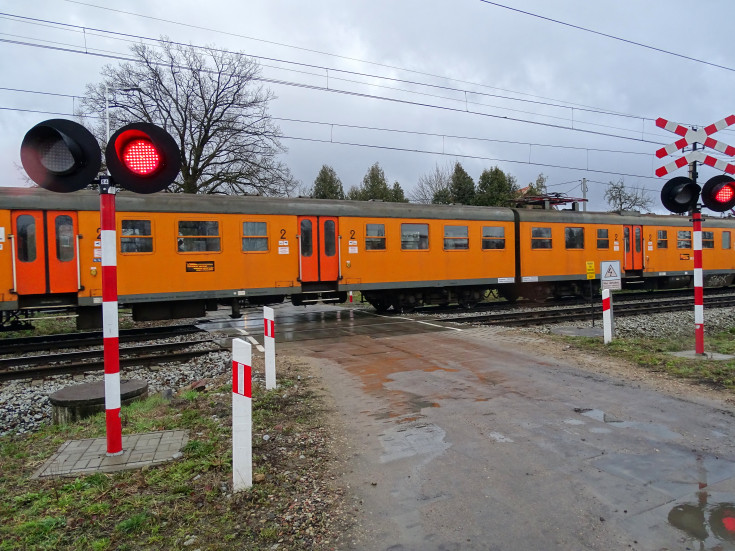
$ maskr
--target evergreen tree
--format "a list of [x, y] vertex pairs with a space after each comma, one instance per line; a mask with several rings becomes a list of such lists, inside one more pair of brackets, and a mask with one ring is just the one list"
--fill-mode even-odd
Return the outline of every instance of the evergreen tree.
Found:
[[474, 181], [464, 169], [460, 163], [456, 161], [449, 185], [452, 202], [460, 204], [473, 204], [476, 194]]
[[309, 195], [313, 198], [322, 199], [345, 199], [345, 195], [342, 183], [333, 168], [327, 165], [323, 165], [319, 173], [314, 182], [314, 186]]
[[391, 192], [391, 202], [408, 202], [408, 198], [406, 200], [405, 193], [397, 180], [393, 185]]
[[383, 170], [377, 162], [371, 166], [364, 177], [361, 185], [357, 187], [353, 187], [347, 192], [347, 197], [352, 200], [381, 200], [387, 202], [406, 202], [405, 195], [399, 183], [395, 182], [392, 188], [388, 188], [387, 181]]
[[548, 177], [544, 176], [543, 173], [540, 173], [536, 180], [528, 185], [525, 195], [530, 196], [539, 196], [547, 194], [546, 183]]
[[432, 198], [432, 204], [452, 204], [452, 197], [451, 192], [449, 187], [443, 187], [445, 188], [440, 188], [435, 191]]
[[518, 192], [518, 188], [514, 177], [506, 174], [496, 166], [491, 169], [487, 169], [483, 171], [478, 181], [477, 191], [474, 204], [484, 206], [507, 206], [515, 199]]

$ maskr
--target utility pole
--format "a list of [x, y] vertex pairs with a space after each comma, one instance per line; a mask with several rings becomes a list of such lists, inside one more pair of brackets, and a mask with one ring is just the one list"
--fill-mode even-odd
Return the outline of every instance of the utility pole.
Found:
[[582, 205], [582, 209], [585, 213], [586, 212], [587, 208], [587, 183], [586, 178], [583, 178], [582, 181], [581, 186], [583, 202]]

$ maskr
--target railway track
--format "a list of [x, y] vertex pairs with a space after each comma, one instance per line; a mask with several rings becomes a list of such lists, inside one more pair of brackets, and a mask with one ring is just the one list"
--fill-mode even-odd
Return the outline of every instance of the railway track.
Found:
[[[475, 323], [489, 325], [525, 326], [577, 321], [583, 321], [601, 318], [601, 307], [598, 302], [593, 305], [572, 305], [545, 307], [538, 305], [534, 307], [510, 312], [482, 313], [471, 315], [444, 316], [434, 321], [449, 321], [461, 323]], [[624, 302], [617, 297], [614, 306], [614, 316], [629, 316], [688, 310], [693, 308], [693, 297], [664, 299], [657, 297], [646, 300], [640, 300]], [[706, 296], [704, 302], [706, 308], [719, 308], [735, 306], [735, 295], [728, 294]]]
[[[34, 337], [27, 339], [16, 339], [11, 343], [3, 343], [0, 347], [0, 382], [14, 379], [39, 378], [63, 374], [74, 374], [102, 370], [104, 366], [104, 351], [101, 345], [101, 335], [92, 333], [83, 335], [77, 334], [48, 337]], [[199, 339], [141, 345], [133, 344], [120, 347], [120, 365], [137, 367], [165, 362], [178, 361], [184, 362], [197, 357], [220, 349], [210, 338]], [[134, 342], [175, 337], [199, 333], [198, 329], [192, 326], [174, 326], [175, 327], [128, 331], [121, 333], [121, 341]], [[16, 355], [29, 351], [37, 352], [43, 350], [49, 351], [63, 349], [56, 353]], [[68, 350], [72, 348], [83, 348], [79, 350]]]

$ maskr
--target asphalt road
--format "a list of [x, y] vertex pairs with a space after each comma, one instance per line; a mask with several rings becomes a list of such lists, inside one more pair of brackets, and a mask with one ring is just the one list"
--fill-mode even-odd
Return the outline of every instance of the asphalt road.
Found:
[[365, 550], [712, 550], [735, 549], [735, 425], [732, 412], [725, 404], [672, 397], [642, 384], [593, 373], [547, 355], [543, 341], [528, 334], [508, 338], [492, 328], [448, 330], [407, 321], [397, 333], [356, 334], [284, 344], [281, 350], [311, 357], [335, 403], [335, 417], [345, 433], [345, 479], [354, 497], [359, 522], [349, 548]]

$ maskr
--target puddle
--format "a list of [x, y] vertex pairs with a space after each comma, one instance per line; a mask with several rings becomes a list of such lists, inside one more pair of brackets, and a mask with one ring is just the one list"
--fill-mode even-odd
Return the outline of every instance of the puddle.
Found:
[[400, 425], [387, 431], [380, 437], [384, 452], [380, 459], [381, 464], [416, 456], [426, 456], [427, 462], [444, 452], [451, 445], [443, 440], [446, 434], [444, 430], [437, 425], [420, 423], [407, 426]]
[[[673, 431], [664, 425], [650, 422], [623, 421], [601, 410], [586, 408], [574, 408], [574, 411], [597, 421], [605, 423], [616, 428], [630, 428], [645, 432], [662, 440], [679, 440], [683, 437], [678, 433]], [[591, 428], [591, 432], [595, 432]]]
[[677, 505], [669, 512], [667, 520], [674, 527], [684, 532], [689, 536], [703, 543], [708, 543], [735, 542], [735, 503], [724, 503], [708, 504], [705, 496], [703, 503], [688, 503]]

